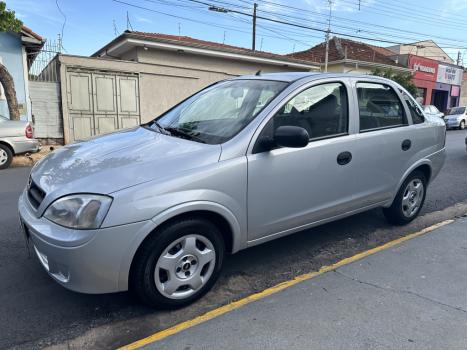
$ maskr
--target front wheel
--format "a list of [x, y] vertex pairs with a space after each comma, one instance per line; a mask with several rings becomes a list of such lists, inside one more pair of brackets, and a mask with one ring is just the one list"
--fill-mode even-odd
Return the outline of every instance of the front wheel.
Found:
[[154, 233], [139, 249], [132, 267], [130, 287], [143, 302], [151, 306], [162, 308], [170, 308], [183, 306], [192, 302], [201, 297], [211, 289], [220, 274], [224, 255], [224, 244], [221, 233], [215, 225], [208, 221], [193, 217], [174, 222]]
[[383, 212], [386, 218], [390, 223], [398, 225], [403, 225], [408, 223], [415, 219], [423, 206], [426, 194], [426, 185], [427, 181], [425, 175], [419, 171], [414, 171], [404, 182], [398, 192], [392, 204], [389, 208], [384, 208]]
[[459, 128], [460, 130], [464, 130], [465, 128], [465, 120], [462, 120], [460, 123]]

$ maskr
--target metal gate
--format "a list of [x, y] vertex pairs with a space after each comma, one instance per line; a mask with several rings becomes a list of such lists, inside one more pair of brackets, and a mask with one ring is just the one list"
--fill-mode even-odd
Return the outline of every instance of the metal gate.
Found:
[[59, 140], [63, 139], [62, 117], [60, 105], [60, 87], [58, 82], [42, 81], [29, 81], [29, 89], [32, 113], [34, 124], [34, 131], [35, 137], [43, 139], [50, 139]]
[[139, 92], [138, 76], [116, 72], [108, 72], [73, 70], [68, 70], [67, 75], [67, 98], [69, 115], [70, 141], [84, 140], [96, 135], [107, 133], [120, 129], [140, 125]]

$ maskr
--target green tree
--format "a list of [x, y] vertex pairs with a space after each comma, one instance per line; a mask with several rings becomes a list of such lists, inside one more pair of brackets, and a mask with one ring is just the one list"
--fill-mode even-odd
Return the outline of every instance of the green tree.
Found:
[[417, 90], [416, 86], [412, 82], [412, 74], [408, 73], [397, 73], [390, 69], [383, 69], [377, 68], [372, 71], [372, 75], [374, 75], [382, 77], [393, 80], [402, 86], [411, 94], [415, 96]]
[[[17, 99], [14, 84], [13, 78], [4, 65], [0, 63], [0, 84], [3, 86], [11, 120], [19, 120], [20, 118]], [[15, 33], [21, 32], [22, 22], [15, 17], [15, 12], [7, 9], [6, 7], [6, 3], [0, 0], [0, 32], [17, 32]]]

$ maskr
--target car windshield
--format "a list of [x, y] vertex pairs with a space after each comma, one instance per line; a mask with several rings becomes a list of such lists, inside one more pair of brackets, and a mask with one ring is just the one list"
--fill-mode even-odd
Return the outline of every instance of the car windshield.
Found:
[[289, 84], [285, 82], [261, 80], [233, 80], [217, 84], [192, 96], [154, 120], [148, 127], [157, 129], [177, 137], [181, 137], [204, 143], [213, 144], [223, 143], [234, 136], [253, 120], [258, 113], [281, 91]]
[[448, 114], [451, 115], [464, 114], [466, 109], [466, 107], [455, 107], [451, 109]]

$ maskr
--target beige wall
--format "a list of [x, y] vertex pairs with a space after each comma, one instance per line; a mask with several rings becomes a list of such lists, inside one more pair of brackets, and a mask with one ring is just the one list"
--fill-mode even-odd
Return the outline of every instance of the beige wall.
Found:
[[437, 47], [435, 43], [431, 41], [424, 41], [416, 43], [415, 45], [398, 45], [386, 48], [400, 55], [410, 54], [429, 58], [433, 60], [436, 60], [453, 64], [455, 63], [453, 59], [450, 58], [448, 54], [441, 49], [442, 48]]
[[356, 66], [356, 65], [345, 64], [341, 63], [340, 64], [330, 65], [328, 66], [328, 70], [329, 72], [340, 73], [363, 74], [371, 74], [371, 73], [374, 68], [363, 67], [360, 65]]
[[68, 114], [66, 94], [66, 72], [68, 68], [81, 68], [85, 71], [98, 71], [136, 73], [139, 75], [140, 108], [142, 122], [147, 122], [195, 92], [214, 82], [238, 75], [254, 73], [260, 69], [264, 72], [291, 71], [299, 70], [267, 64], [251, 63], [215, 58], [201, 58], [193, 55], [150, 51], [141, 50], [126, 53], [124, 57], [138, 60], [140, 62], [65, 55], [60, 55], [59, 60], [61, 65], [62, 93], [62, 99], [65, 141], [69, 140], [69, 134], [66, 129], [68, 125]]
[[219, 73], [231, 75], [236, 75], [253, 74], [260, 70], [264, 72], [299, 71], [304, 71], [304, 69], [300, 69], [261, 63], [242, 61], [235, 59], [231, 59], [216, 57], [202, 56], [184, 52], [162, 50], [150, 49], [145, 50], [141, 46], [136, 49], [138, 62], [145, 63], [167, 65], [186, 68], [215, 73]]

